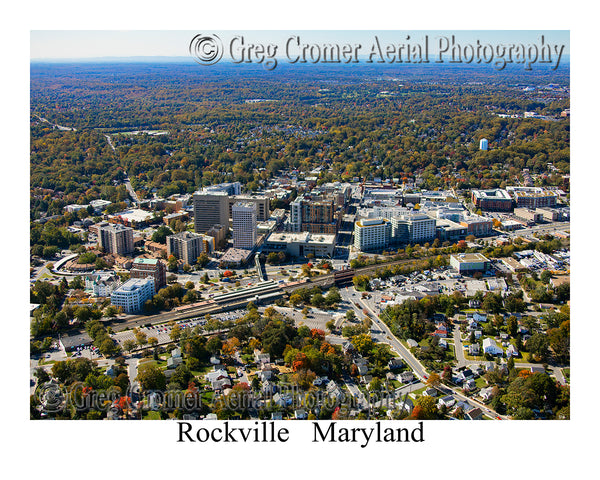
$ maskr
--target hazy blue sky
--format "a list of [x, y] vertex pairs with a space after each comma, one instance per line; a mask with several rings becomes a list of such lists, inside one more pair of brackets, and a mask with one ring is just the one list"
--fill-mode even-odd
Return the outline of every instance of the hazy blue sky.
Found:
[[522, 43], [540, 43], [541, 34], [545, 36], [546, 43], [565, 45], [564, 55], [569, 55], [570, 31], [558, 30], [536, 30], [528, 31], [512, 30], [504, 31], [484, 30], [480, 31], [460, 30], [433, 30], [411, 31], [407, 30], [387, 31], [368, 30], [362, 31], [316, 31], [312, 30], [268, 31], [147, 31], [140, 30], [130, 31], [58, 31], [50, 31], [32, 30], [31, 35], [30, 59], [68, 59], [106, 57], [153, 56], [189, 56], [188, 48], [191, 40], [198, 33], [216, 33], [226, 45], [236, 35], [244, 35], [246, 42], [283, 44], [291, 35], [299, 35], [304, 43], [346, 43], [370, 45], [376, 33], [382, 42], [404, 42], [408, 33], [416, 41], [428, 35], [431, 43], [435, 37], [455, 35], [458, 42], [475, 44], [478, 39], [483, 43], [495, 44]]

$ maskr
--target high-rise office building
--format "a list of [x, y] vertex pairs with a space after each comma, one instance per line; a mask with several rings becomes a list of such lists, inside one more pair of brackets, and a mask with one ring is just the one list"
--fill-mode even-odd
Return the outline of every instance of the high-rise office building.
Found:
[[107, 253], [122, 255], [126, 255], [130, 254], [134, 251], [133, 236], [133, 229], [120, 224], [109, 224], [98, 228], [98, 235], [99, 247], [101, 248]]
[[255, 203], [257, 208], [257, 221], [267, 221], [270, 216], [270, 201], [269, 197], [261, 195], [235, 195], [229, 197], [228, 204], [229, 214], [229, 218], [233, 218], [232, 215], [232, 208], [234, 204], [238, 202], [251, 203]]
[[212, 236], [184, 231], [167, 237], [167, 255], [173, 255], [186, 264], [192, 265], [196, 262], [201, 253], [210, 253], [214, 248], [214, 239]]
[[227, 192], [217, 191], [213, 193], [196, 192], [193, 197], [194, 209], [194, 231], [197, 233], [207, 233], [213, 226], [218, 224], [223, 225], [226, 229], [229, 224], [228, 199]]
[[256, 204], [248, 202], [237, 202], [232, 207], [233, 239], [233, 247], [243, 249], [252, 249], [255, 247], [257, 239], [257, 221]]

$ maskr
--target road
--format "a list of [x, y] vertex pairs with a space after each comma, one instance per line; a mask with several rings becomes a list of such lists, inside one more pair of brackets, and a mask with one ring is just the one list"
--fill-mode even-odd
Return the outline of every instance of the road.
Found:
[[[124, 184], [129, 194], [135, 203], [135, 204], [139, 206], [140, 202], [138, 197], [131, 185], [130, 181], [128, 176], [124, 179]], [[117, 151], [116, 150], [109, 135], [105, 134], [105, 136], [109, 145], [113, 151]]]
[[484, 404], [470, 397], [465, 396], [460, 389], [453, 387], [449, 387], [444, 385], [437, 388], [444, 393], [449, 395], [450, 394], [462, 401], [472, 406], [480, 408], [483, 413], [491, 418], [504, 420], [508, 420], [511, 418], [504, 415], [500, 415], [495, 411], [491, 409]]
[[455, 325], [453, 334], [455, 353], [457, 363], [457, 367], [467, 366], [467, 361], [464, 355], [464, 350], [462, 344], [461, 335], [459, 326]]
[[33, 114], [41, 121], [47, 123], [56, 128], [63, 131], [77, 131], [76, 128], [71, 127], [67, 127], [56, 124], [55, 124], [44, 118], [36, 114]]
[[357, 302], [370, 312], [373, 324], [379, 328], [379, 333], [372, 334], [372, 337], [379, 342], [386, 343], [399, 355], [421, 380], [426, 380], [428, 375], [425, 369], [409, 350], [395, 337], [389, 328], [368, 305], [359, 298]]
[[356, 404], [359, 410], [368, 409], [369, 403], [363, 394], [358, 387], [352, 380], [348, 378], [344, 378], [344, 383], [346, 387], [350, 392], [351, 396], [356, 400]]
[[[563, 385], [567, 384], [561, 370], [561, 367], [548, 365], [548, 367], [552, 372], [556, 379], [559, 384]], [[515, 360], [515, 368], [530, 368], [534, 367], [539, 368], [543, 366], [536, 363], [517, 363]]]

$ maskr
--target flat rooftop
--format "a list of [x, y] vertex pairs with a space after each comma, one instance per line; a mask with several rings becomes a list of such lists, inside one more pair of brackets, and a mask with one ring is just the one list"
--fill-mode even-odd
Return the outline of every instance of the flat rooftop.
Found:
[[503, 189], [494, 189], [490, 190], [473, 190], [473, 195], [478, 198], [492, 200], [506, 200], [508, 201], [512, 199], [507, 191]]
[[143, 222], [152, 219], [152, 213], [144, 210], [138, 209], [130, 209], [120, 212], [119, 212], [111, 217], [120, 217], [125, 220], [132, 222]]
[[450, 255], [454, 258], [460, 263], [481, 262], [489, 262], [489, 259], [483, 255], [479, 253], [466, 253], [464, 254], [460, 254]]
[[154, 265], [158, 264], [158, 259], [144, 258], [140, 257], [136, 257], [134, 260], [133, 264]]
[[294, 233], [286, 232], [276, 233], [274, 232], [268, 237], [267, 242], [294, 243], [321, 243], [325, 244], [334, 243], [336, 235], [332, 234], [312, 234], [308, 232], [302, 232]]

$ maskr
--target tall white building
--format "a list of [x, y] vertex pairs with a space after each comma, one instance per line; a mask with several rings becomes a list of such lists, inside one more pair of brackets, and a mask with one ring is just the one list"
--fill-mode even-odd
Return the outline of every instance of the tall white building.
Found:
[[392, 226], [389, 220], [385, 219], [364, 219], [355, 222], [354, 235], [354, 246], [361, 251], [366, 251], [379, 249], [387, 247], [390, 242]]
[[424, 214], [408, 215], [407, 219], [409, 223], [409, 241], [412, 243], [416, 243], [428, 241], [435, 239], [436, 235], [436, 220]]
[[419, 243], [433, 240], [436, 236], [436, 220], [424, 214], [412, 214], [392, 218], [392, 234], [394, 243], [404, 244], [405, 243]]
[[484, 138], [485, 139], [481, 139], [480, 142], [479, 146], [480, 150], [487, 151], [488, 149], [488, 140]]
[[137, 313], [142, 311], [146, 300], [151, 299], [155, 293], [154, 280], [151, 276], [144, 278], [132, 278], [111, 293], [111, 304], [118, 307], [121, 307], [124, 313]]
[[296, 200], [290, 203], [290, 217], [289, 224], [290, 222], [291, 231], [296, 232], [300, 232], [302, 223], [302, 198], [297, 198]]
[[257, 241], [257, 211], [255, 203], [247, 202], [237, 202], [232, 207], [233, 242], [233, 247], [236, 248], [252, 250], [255, 246]]

